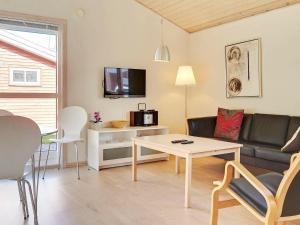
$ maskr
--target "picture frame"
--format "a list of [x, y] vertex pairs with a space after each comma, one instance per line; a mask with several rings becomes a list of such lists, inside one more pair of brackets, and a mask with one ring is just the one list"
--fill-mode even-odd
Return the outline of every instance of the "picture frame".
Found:
[[225, 56], [226, 78], [226, 98], [245, 97], [262, 97], [262, 85], [261, 62], [261, 39], [259, 38], [249, 40], [231, 44], [225, 46]]

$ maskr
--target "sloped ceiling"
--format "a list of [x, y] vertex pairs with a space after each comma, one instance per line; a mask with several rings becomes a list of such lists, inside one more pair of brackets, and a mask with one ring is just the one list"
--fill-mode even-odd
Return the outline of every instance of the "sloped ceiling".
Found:
[[226, 23], [272, 10], [298, 3], [300, 3], [300, 0], [134, 0], [137, 2], [150, 9], [164, 18], [190, 33], [199, 31], [208, 28]]

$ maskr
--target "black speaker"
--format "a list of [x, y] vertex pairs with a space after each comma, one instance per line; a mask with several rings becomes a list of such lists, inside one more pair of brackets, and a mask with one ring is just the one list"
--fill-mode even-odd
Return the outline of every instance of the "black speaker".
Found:
[[130, 126], [143, 126], [144, 124], [144, 115], [143, 111], [131, 111], [130, 114]]
[[130, 126], [149, 126], [158, 125], [158, 111], [152, 110], [148, 110], [144, 111], [131, 111], [130, 114]]

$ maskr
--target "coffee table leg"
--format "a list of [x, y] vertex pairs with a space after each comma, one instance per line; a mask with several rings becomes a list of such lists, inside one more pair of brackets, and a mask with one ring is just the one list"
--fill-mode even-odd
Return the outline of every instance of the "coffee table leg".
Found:
[[175, 167], [176, 174], [179, 174], [180, 172], [180, 159], [182, 159], [178, 156], [175, 156], [175, 165], [176, 169]]
[[[240, 163], [240, 148], [237, 148], [234, 155], [235, 157], [235, 162]], [[236, 169], [235, 172], [234, 177], [236, 178], [240, 178], [240, 174]]]
[[133, 153], [132, 151], [132, 179], [133, 181], [137, 181], [137, 146], [134, 142], [132, 148]]
[[191, 187], [192, 173], [192, 158], [191, 156], [187, 156], [186, 159], [186, 164], [185, 185], [185, 207], [188, 208], [190, 207], [190, 191]]

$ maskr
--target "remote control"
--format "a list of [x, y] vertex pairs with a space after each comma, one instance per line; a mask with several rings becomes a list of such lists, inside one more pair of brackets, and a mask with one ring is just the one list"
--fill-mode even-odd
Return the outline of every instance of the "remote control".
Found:
[[186, 141], [188, 140], [183, 139], [181, 140], [176, 140], [170, 141], [174, 144], [181, 143]]
[[181, 144], [191, 144], [195, 142], [193, 141], [183, 141], [185, 142], [181, 142]]

